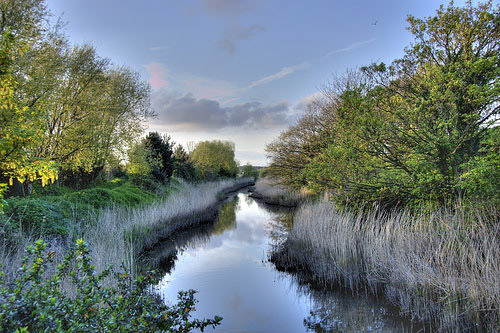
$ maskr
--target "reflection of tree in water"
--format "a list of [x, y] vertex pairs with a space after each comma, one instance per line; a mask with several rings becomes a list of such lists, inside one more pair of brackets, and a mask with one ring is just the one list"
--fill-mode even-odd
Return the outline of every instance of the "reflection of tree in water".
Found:
[[138, 270], [143, 271], [154, 269], [164, 274], [169, 273], [175, 268], [175, 263], [179, 255], [188, 249], [194, 248], [206, 244], [212, 235], [222, 234], [224, 231], [236, 228], [236, 215], [239, 201], [237, 196], [235, 196], [222, 204], [219, 210], [218, 217], [214, 223], [208, 223], [177, 232], [165, 241], [159, 243], [151, 250], [146, 253], [139, 261]]
[[224, 203], [219, 210], [217, 221], [215, 222], [212, 233], [218, 235], [223, 233], [224, 231], [234, 229], [236, 226], [236, 213], [238, 209], [239, 198], [235, 195], [234, 199], [229, 202]]
[[266, 226], [269, 233], [269, 237], [271, 241], [271, 249], [275, 249], [283, 244], [287, 237], [288, 233], [291, 229], [293, 224], [293, 214], [290, 210], [285, 212], [281, 212], [275, 215]]

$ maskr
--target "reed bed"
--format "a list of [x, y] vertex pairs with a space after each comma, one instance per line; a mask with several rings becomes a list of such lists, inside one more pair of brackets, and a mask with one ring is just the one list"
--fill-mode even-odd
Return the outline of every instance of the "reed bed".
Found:
[[284, 186], [279, 185], [272, 179], [268, 177], [263, 178], [259, 178], [255, 184], [255, 188], [251, 196], [255, 198], [260, 199], [269, 204], [278, 205], [289, 207], [295, 207], [308, 198], [310, 194], [304, 191], [297, 191], [291, 190]]
[[97, 269], [102, 269], [110, 265], [115, 266], [125, 261], [127, 267], [134, 268], [137, 255], [150, 248], [159, 241], [167, 237], [177, 230], [190, 227], [200, 223], [213, 220], [216, 216], [221, 194], [251, 184], [247, 178], [242, 180], [230, 180], [193, 185], [185, 184], [180, 191], [171, 195], [164, 200], [145, 207], [130, 209], [111, 207], [101, 212], [95, 224], [91, 224], [83, 230], [84, 239], [89, 243], [89, 247]]
[[[73, 237], [52, 239], [47, 239], [49, 246], [48, 250], [56, 253], [53, 267], [49, 267], [49, 274], [63, 258], [74, 237], [83, 238], [87, 243], [95, 268], [99, 272], [109, 266], [119, 268], [123, 263], [130, 274], [135, 274], [138, 255], [174, 232], [215, 218], [217, 214], [218, 204], [226, 194], [252, 184], [252, 178], [237, 179], [211, 182], [194, 185], [183, 183], [181, 188], [163, 200], [146, 206], [133, 208], [114, 206], [102, 210], [89, 212], [84, 219], [75, 217], [72, 233]], [[17, 242], [16, 247], [0, 237], [0, 256], [1, 270], [5, 272], [7, 281], [14, 275], [20, 264], [26, 246], [33, 243], [34, 238], [23, 235]]]
[[500, 224], [498, 220], [498, 213], [495, 209], [467, 210], [460, 207], [429, 212], [413, 213], [404, 210], [387, 213], [374, 209], [360, 214], [348, 211], [339, 212], [328, 201], [303, 204], [296, 214], [293, 227], [284, 246], [273, 254], [273, 259], [277, 264], [306, 270], [310, 272], [317, 281], [331, 285], [339, 285], [355, 291], [368, 290], [376, 294], [382, 294], [399, 307], [402, 313], [410, 316], [416, 320], [430, 323], [431, 327], [443, 330], [495, 331], [500, 329]]

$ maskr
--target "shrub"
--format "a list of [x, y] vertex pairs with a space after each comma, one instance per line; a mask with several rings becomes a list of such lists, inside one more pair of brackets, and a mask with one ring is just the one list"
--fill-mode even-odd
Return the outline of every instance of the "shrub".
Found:
[[[201, 331], [208, 326], [216, 327], [223, 318], [198, 320], [189, 318], [194, 308], [195, 300], [193, 296], [196, 291], [179, 292], [177, 305], [166, 306], [158, 297], [148, 291], [150, 285], [156, 281], [152, 272], [133, 280], [126, 272], [113, 272], [110, 268], [96, 275], [86, 244], [82, 240], [78, 240], [74, 251], [68, 253], [53, 275], [43, 278], [49, 263], [53, 261], [54, 252], [45, 251], [46, 244], [39, 240], [34, 245], [27, 248], [27, 253], [13, 283], [7, 285], [2, 276], [0, 294], [0, 331], [89, 331], [108, 332], [112, 331], [131, 332], [156, 331], [185, 332], [198, 327]], [[74, 289], [74, 296], [68, 297], [62, 287], [69, 282]], [[113, 276], [117, 280], [117, 287], [105, 287], [104, 281]]]
[[8, 218], [3, 221], [9, 224], [12, 231], [21, 231], [26, 233], [43, 234], [53, 234], [66, 235], [68, 231], [67, 227], [70, 221], [64, 217], [57, 204], [48, 202], [39, 198], [25, 198], [13, 197], [6, 200], [5, 214]]

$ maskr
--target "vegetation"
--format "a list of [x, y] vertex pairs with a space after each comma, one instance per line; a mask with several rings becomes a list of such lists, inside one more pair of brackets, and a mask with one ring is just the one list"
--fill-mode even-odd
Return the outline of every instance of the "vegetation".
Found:
[[303, 205], [295, 215], [293, 226], [284, 249], [275, 253], [273, 260], [283, 266], [299, 267], [310, 272], [317, 281], [329, 284], [333, 283], [358, 291], [367, 289], [384, 295], [414, 319], [434, 324], [435, 328], [457, 331], [497, 331], [500, 324], [500, 237], [496, 210], [466, 210], [461, 207], [451, 210], [444, 209], [430, 213], [425, 211], [416, 214], [407, 210], [384, 212], [377, 209], [364, 212], [338, 211], [327, 201]]
[[[137, 256], [162, 238], [181, 228], [213, 218], [222, 192], [249, 184], [249, 179], [230, 180], [194, 185], [187, 184], [183, 179], [193, 181], [237, 176], [238, 171], [234, 156], [234, 144], [227, 142], [201, 142], [194, 153], [188, 154], [168, 136], [154, 132], [144, 135], [143, 121], [154, 115], [150, 107], [150, 86], [129, 68], [114, 65], [89, 45], [71, 45], [62, 31], [63, 23], [51, 24], [50, 15], [43, 0], [0, 0], [0, 261], [3, 265], [4, 276], [0, 282], [0, 330], [15, 331], [157, 331], [184, 331], [218, 324], [220, 319], [199, 321], [188, 318], [195, 302], [192, 291], [180, 294], [178, 306], [167, 307], [147, 290], [152, 277], [135, 277], [135, 264]], [[28, 249], [29, 256], [23, 259], [23, 248], [36, 238], [44, 238], [50, 246], [47, 252], [41, 240]], [[89, 246], [79, 241], [75, 252], [71, 246], [78, 237], [84, 239]], [[215, 159], [206, 158], [206, 153], [214, 155]]]
[[[75, 249], [67, 254], [62, 262], [50, 277], [43, 277], [55, 254], [45, 250], [47, 244], [40, 241], [29, 247], [16, 278], [13, 282], [0, 289], [0, 330], [5, 331], [27, 332], [34, 331], [109, 331], [132, 332], [155, 331], [186, 332], [196, 328], [203, 329], [208, 326], [216, 327], [223, 318], [218, 317], [208, 320], [191, 319], [190, 314], [194, 309], [195, 301], [193, 297], [194, 291], [179, 292], [178, 303], [172, 306], [165, 305], [162, 301], [146, 290], [155, 280], [151, 273], [133, 280], [127, 272], [114, 272], [110, 268], [96, 274], [86, 243], [79, 239]], [[106, 287], [105, 281], [112, 273], [118, 282], [117, 287]], [[68, 283], [75, 293], [69, 298], [62, 288], [68, 288]]]
[[268, 177], [263, 178], [259, 178], [255, 184], [255, 188], [252, 193], [251, 196], [255, 198], [262, 199], [265, 203], [278, 205], [292, 207], [298, 206], [299, 204], [304, 202], [311, 195], [304, 190], [302, 191], [296, 191], [288, 188], [284, 186], [281, 186]]
[[[267, 148], [272, 161], [269, 172], [283, 183], [296, 188], [304, 186], [317, 192], [328, 190], [336, 192], [334, 198], [338, 204], [361, 206], [368, 202], [379, 202], [386, 207], [395, 206], [450, 203], [458, 198], [486, 200], [486, 194], [492, 202], [498, 202], [495, 189], [499, 181], [493, 166], [498, 157], [498, 131], [494, 129], [499, 113], [500, 35], [499, 22], [500, 8], [490, 1], [474, 7], [469, 1], [464, 7], [441, 6], [434, 16], [423, 19], [408, 16], [409, 30], [415, 37], [414, 42], [405, 49], [405, 55], [388, 66], [382, 63], [363, 67], [359, 70], [349, 71], [326, 88], [324, 98], [312, 104], [304, 117]], [[485, 174], [492, 187], [481, 187]], [[489, 188], [492, 193], [484, 193]]]
[[204, 179], [213, 179], [219, 177], [234, 177], [238, 175], [238, 167], [234, 157], [234, 144], [226, 141], [215, 140], [213, 141], [203, 141], [198, 143], [191, 155], [191, 158], [195, 166], [200, 170], [201, 174]]
[[241, 169], [241, 173], [240, 171], [242, 177], [252, 177], [255, 179], [259, 178], [260, 172], [258, 167], [254, 167], [248, 163], [247, 164], [239, 168]]
[[500, 328], [500, 301], [499, 284], [500, 251], [497, 206], [500, 202], [499, 131], [497, 120], [500, 113], [500, 6], [490, 1], [474, 5], [468, 0], [463, 7], [441, 6], [433, 16], [422, 19], [408, 16], [409, 29], [415, 39], [405, 50], [404, 56], [388, 66], [382, 63], [348, 71], [325, 88], [323, 96], [311, 104], [303, 117], [266, 148], [273, 162], [264, 172], [280, 185], [297, 190], [304, 189], [323, 194], [329, 201], [305, 204], [298, 212], [285, 247], [273, 255], [277, 263], [306, 269], [320, 282], [336, 283], [355, 290], [366, 289], [386, 296], [414, 318], [430, 322], [440, 329], [494, 331]]

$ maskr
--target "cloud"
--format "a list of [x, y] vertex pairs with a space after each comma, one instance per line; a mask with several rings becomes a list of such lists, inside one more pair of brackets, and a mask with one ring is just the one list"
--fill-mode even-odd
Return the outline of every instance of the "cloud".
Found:
[[159, 51], [164, 50], [168, 48], [168, 46], [164, 45], [162, 46], [154, 46], [149, 48], [150, 51]]
[[273, 74], [252, 82], [251, 83], [248, 88], [252, 88], [260, 85], [268, 83], [277, 79], [279, 79], [289, 75], [293, 73], [298, 70], [304, 69], [309, 67], [311, 65], [307, 62], [303, 62], [303, 63], [287, 67], [283, 67], [279, 72]]
[[152, 119], [151, 123], [168, 127], [170, 131], [211, 131], [231, 127], [262, 129], [266, 129], [286, 126], [292, 121], [288, 104], [286, 101], [280, 103], [265, 105], [259, 102], [248, 102], [229, 107], [222, 107], [218, 101], [202, 98], [197, 98], [191, 93], [183, 95], [172, 93], [163, 89], [153, 93], [152, 100], [152, 105], [159, 117]]
[[202, 5], [207, 11], [209, 13], [213, 15], [235, 17], [233, 16], [238, 16], [246, 12], [250, 11], [254, 9], [256, 5], [256, 0], [201, 0]]
[[305, 111], [308, 105], [312, 103], [320, 100], [324, 97], [322, 93], [318, 91], [314, 93], [304, 97], [300, 99], [300, 101], [294, 106], [294, 110], [301, 112]]
[[166, 81], [166, 77], [168, 73], [168, 70], [160, 63], [151, 63], [147, 65], [145, 65], [145, 67], [149, 74], [150, 75], [149, 82], [153, 88], [158, 89], [167, 86], [168, 82]]
[[228, 53], [232, 54], [236, 51], [237, 47], [237, 43], [240, 41], [249, 39], [254, 33], [265, 31], [265, 29], [262, 25], [254, 24], [248, 27], [244, 27], [241, 25], [233, 25], [226, 29], [225, 33], [225, 37], [217, 42], [217, 46], [221, 49], [228, 52]]
[[328, 52], [325, 56], [330, 56], [334, 54], [346, 52], [360, 47], [366, 44], [368, 44], [373, 42], [377, 39], [373, 38], [368, 40], [358, 42], [351, 44], [346, 47]]
[[170, 69], [161, 63], [155, 62], [151, 62], [151, 63], [144, 65], [150, 76], [149, 83], [156, 89], [162, 88], [168, 85], [171, 90], [180, 91], [189, 91], [200, 98], [205, 98], [219, 100], [225, 103], [229, 100], [234, 99], [237, 94], [244, 90], [231, 82], [227, 81], [200, 76], [189, 73], [180, 73]]

